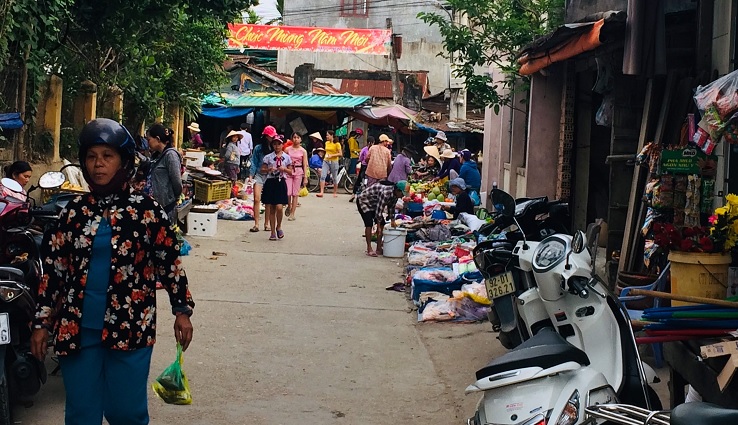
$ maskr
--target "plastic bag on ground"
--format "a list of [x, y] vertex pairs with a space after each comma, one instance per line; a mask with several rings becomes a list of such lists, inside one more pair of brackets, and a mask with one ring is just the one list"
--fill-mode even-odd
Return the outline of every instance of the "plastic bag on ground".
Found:
[[153, 391], [167, 404], [184, 405], [188, 405], [192, 403], [192, 399], [187, 377], [182, 369], [183, 357], [183, 352], [182, 347], [178, 342], [177, 347], [177, 359], [161, 373], [152, 384]]

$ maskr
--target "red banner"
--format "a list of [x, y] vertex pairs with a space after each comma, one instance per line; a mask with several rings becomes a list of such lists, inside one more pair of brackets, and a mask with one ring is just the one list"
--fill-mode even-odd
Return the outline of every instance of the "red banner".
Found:
[[390, 46], [391, 34], [390, 30], [384, 29], [358, 29], [279, 26], [244, 24], [229, 24], [230, 34], [228, 40], [228, 48], [236, 49], [245, 48], [272, 50], [296, 50], [322, 52], [357, 53], [386, 55]]

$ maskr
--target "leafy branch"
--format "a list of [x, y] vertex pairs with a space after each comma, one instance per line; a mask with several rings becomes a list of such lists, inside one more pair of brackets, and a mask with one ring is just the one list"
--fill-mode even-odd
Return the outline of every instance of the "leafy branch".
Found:
[[[552, 30], [563, 22], [564, 0], [446, 0], [446, 8], [452, 11], [451, 17], [447, 13], [425, 12], [418, 13], [418, 18], [431, 26], [437, 26], [444, 40], [443, 43], [445, 50], [440, 56], [451, 60], [454, 76], [465, 81], [467, 91], [474, 94], [476, 101], [492, 108], [498, 114], [501, 106], [511, 106], [515, 93], [527, 90], [529, 80], [520, 75], [516, 57], [521, 48], [538, 37]], [[490, 73], [480, 74], [479, 68], [488, 69], [490, 66], [500, 71], [501, 78], [496, 81]]]

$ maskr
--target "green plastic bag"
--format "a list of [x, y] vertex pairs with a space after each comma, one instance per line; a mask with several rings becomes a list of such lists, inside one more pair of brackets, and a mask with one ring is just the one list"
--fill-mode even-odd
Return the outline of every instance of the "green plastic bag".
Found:
[[184, 405], [188, 405], [192, 403], [192, 399], [187, 378], [182, 368], [183, 358], [183, 352], [182, 347], [178, 342], [177, 347], [177, 359], [161, 373], [152, 384], [153, 391], [167, 404]]

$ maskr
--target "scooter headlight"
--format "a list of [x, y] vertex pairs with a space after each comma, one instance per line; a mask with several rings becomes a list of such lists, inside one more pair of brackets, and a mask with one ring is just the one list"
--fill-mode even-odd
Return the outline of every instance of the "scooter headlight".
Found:
[[534, 255], [533, 268], [540, 272], [547, 271], [555, 266], [565, 258], [567, 251], [567, 244], [565, 240], [557, 237], [549, 237], [539, 245]]
[[555, 425], [572, 425], [576, 423], [578, 419], [579, 415], [580, 405], [580, 397], [578, 391], [579, 390], [575, 390], [567, 402]]
[[18, 288], [14, 288], [5, 286], [0, 286], [0, 297], [3, 301], [8, 302], [12, 301], [22, 293], [22, 290]]

